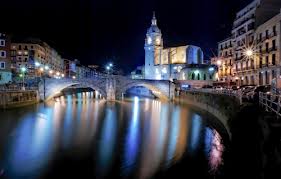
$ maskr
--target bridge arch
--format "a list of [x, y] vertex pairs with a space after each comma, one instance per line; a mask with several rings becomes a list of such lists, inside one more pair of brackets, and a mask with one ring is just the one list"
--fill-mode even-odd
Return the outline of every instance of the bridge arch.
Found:
[[106, 97], [106, 93], [103, 87], [104, 86], [100, 86], [97, 84], [84, 81], [63, 80], [57, 80], [47, 79], [45, 83], [45, 99], [44, 96], [44, 83], [41, 83], [39, 87], [39, 89], [40, 99], [43, 100], [47, 101], [53, 98], [54, 97], [64, 89], [65, 89], [74, 85], [82, 85], [83, 87], [87, 87], [97, 91], [103, 96]]
[[[152, 91], [153, 94], [157, 97], [162, 100], [169, 100], [169, 96], [168, 87], [167, 85], [158, 86], [152, 83], [150, 83], [148, 82], [135, 80], [135, 81], [124, 85], [119, 88], [116, 93], [118, 98], [119, 97], [123, 96], [121, 95], [126, 93], [126, 91], [134, 87], [144, 87]], [[174, 93], [169, 94], [172, 96], [173, 94]], [[172, 84], [171, 87], [172, 89]]]

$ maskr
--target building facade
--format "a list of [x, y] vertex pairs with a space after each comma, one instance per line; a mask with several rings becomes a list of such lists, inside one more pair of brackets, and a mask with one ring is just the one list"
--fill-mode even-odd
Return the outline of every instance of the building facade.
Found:
[[7, 35], [3, 33], [0, 33], [0, 85], [8, 83], [12, 81], [11, 65], [10, 48], [10, 37]]
[[281, 5], [281, 1], [277, 0], [255, 0], [236, 14], [236, 18], [234, 21], [232, 31], [232, 36], [218, 43], [218, 57], [212, 59], [212, 64], [216, 64], [218, 67], [218, 79], [222, 82], [236, 82], [237, 85], [261, 85], [270, 84], [272, 79], [276, 77], [277, 72], [280, 65], [276, 62], [280, 59], [278, 52], [280, 48], [279, 44], [280, 40], [278, 33], [280, 33], [280, 29], [277, 21], [280, 11]]
[[163, 48], [163, 40], [161, 31], [158, 27], [156, 18], [154, 13], [152, 21], [151, 26], [147, 31], [144, 48], [145, 50], [145, 69], [144, 78], [147, 79], [159, 80], [180, 79], [180, 71], [188, 65], [191, 64], [203, 64], [203, 53], [200, 47], [189, 45], [170, 48]]
[[18, 42], [12, 43], [11, 48], [12, 68], [15, 74], [20, 73], [22, 68], [26, 68], [26, 76], [29, 78], [33, 78], [41, 76], [42, 72], [47, 73], [51, 76], [59, 76], [64, 75], [65, 72], [64, 61], [57, 51], [51, 47], [46, 43], [42, 41], [32, 39], [34, 40], [27, 40], [22, 42]]

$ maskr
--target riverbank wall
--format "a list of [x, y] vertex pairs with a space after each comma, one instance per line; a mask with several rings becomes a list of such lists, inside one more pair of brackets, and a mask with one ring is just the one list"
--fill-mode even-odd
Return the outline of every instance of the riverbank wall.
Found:
[[39, 101], [40, 100], [38, 91], [34, 90], [27, 90], [25, 91], [0, 91], [0, 109], [4, 109], [15, 108], [29, 105], [38, 103]]
[[231, 137], [231, 132], [230, 127], [231, 123], [237, 116], [242, 107], [238, 98], [235, 97], [222, 94], [218, 94], [199, 92], [183, 92], [179, 96], [175, 98], [175, 102], [177, 102], [183, 104], [191, 105], [206, 111], [210, 113], [218, 119], [224, 126], [228, 132]]

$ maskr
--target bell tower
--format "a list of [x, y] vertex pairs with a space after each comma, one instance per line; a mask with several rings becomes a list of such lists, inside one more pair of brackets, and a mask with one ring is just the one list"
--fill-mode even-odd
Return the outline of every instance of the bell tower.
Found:
[[153, 17], [152, 19], [150, 28], [148, 28], [146, 36], [144, 48], [145, 50], [145, 79], [157, 79], [157, 71], [159, 74], [159, 72], [156, 68], [156, 66], [161, 64], [161, 53], [163, 49], [163, 41], [161, 32], [157, 25], [157, 20], [155, 14], [156, 13], [153, 13]]

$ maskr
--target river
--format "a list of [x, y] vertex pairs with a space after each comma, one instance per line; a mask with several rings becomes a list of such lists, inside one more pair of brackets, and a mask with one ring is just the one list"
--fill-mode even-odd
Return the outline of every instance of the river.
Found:
[[39, 104], [22, 108], [0, 111], [0, 178], [59, 178], [74, 176], [81, 178], [134, 178], [158, 178], [171, 177], [177, 175], [194, 176], [208, 178], [214, 178], [224, 173], [224, 156], [227, 149], [228, 137], [217, 119], [206, 113], [192, 107], [178, 104], [169, 103], [151, 99], [143, 99], [136, 97], [117, 102], [109, 102], [94, 99], [93, 92], [83, 92], [62, 96], [45, 104]]

